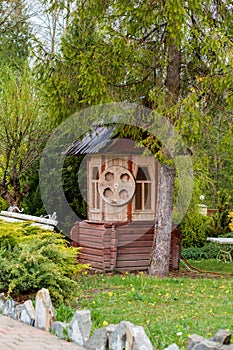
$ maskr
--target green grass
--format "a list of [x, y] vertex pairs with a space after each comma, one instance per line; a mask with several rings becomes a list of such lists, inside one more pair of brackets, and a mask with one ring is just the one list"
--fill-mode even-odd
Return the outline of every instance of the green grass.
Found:
[[192, 265], [192, 266], [196, 267], [201, 270], [219, 272], [224, 276], [224, 274], [232, 274], [232, 278], [233, 276], [233, 261], [231, 262], [220, 262], [215, 259], [202, 259], [204, 260], [199, 260], [193, 261], [195, 260], [189, 260]]
[[[188, 334], [196, 333], [205, 337], [209, 338], [220, 329], [226, 329], [233, 330], [233, 302], [232, 279], [219, 276], [211, 278], [207, 278], [203, 275], [199, 278], [192, 274], [193, 277], [173, 277], [161, 279], [138, 273], [139, 274], [112, 275], [83, 275], [80, 280], [81, 293], [76, 305], [74, 305], [75, 309], [89, 309], [92, 315], [93, 329], [97, 329], [107, 324], [116, 324], [123, 320], [130, 321], [134, 324], [143, 326], [155, 349], [162, 349], [175, 342], [181, 349], [185, 349]], [[233, 265], [214, 261], [191, 262], [202, 269], [225, 271], [230, 272]]]

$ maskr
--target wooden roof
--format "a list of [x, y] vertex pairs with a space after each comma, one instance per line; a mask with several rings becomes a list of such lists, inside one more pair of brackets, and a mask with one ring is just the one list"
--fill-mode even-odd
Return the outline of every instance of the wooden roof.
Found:
[[82, 155], [104, 153], [121, 153], [130, 154], [142, 154], [145, 148], [139, 148], [135, 146], [135, 141], [128, 138], [123, 138], [118, 136], [117, 128], [116, 124], [111, 126], [97, 126], [90, 131], [86, 133], [82, 139], [77, 141], [71, 146], [68, 149], [64, 154], [67, 156]]

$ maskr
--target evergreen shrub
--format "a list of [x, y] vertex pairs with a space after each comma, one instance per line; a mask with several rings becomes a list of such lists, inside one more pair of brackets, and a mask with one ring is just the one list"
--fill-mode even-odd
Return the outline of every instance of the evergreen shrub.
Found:
[[216, 244], [210, 242], [206, 244], [202, 247], [182, 248], [182, 256], [187, 259], [197, 260], [208, 259], [215, 259], [220, 249]]
[[194, 209], [195, 210], [189, 210], [180, 225], [180, 227], [182, 234], [182, 245], [184, 248], [193, 247], [201, 247], [206, 243], [206, 239], [209, 235], [212, 219], [211, 217], [202, 215], [198, 211]]
[[1, 267], [0, 282], [0, 290], [14, 296], [32, 295], [42, 288], [46, 288], [49, 290], [54, 306], [63, 303], [69, 304], [73, 298], [77, 297], [79, 291], [77, 280], [80, 273], [88, 268], [88, 266], [77, 263], [78, 248], [72, 247], [63, 235], [59, 233], [43, 230], [34, 226], [30, 226], [30, 223], [5, 223], [0, 220], [0, 263]]

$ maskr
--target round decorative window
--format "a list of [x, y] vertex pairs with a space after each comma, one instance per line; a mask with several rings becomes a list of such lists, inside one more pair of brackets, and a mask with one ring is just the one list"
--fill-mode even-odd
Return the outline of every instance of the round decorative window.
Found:
[[128, 203], [132, 198], [135, 192], [135, 186], [136, 188], [135, 180], [133, 174], [129, 170], [124, 167], [116, 165], [117, 166], [111, 166], [107, 168], [104, 172], [100, 174], [98, 188], [100, 195], [105, 202], [113, 206], [122, 206]]

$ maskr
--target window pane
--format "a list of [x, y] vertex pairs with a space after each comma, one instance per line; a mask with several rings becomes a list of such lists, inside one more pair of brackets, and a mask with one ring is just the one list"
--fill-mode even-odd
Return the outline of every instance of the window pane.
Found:
[[96, 189], [97, 203], [97, 208], [95, 209], [100, 209], [100, 195], [98, 189], [98, 183], [96, 183]]
[[141, 183], [137, 183], [136, 185], [135, 198], [135, 209], [138, 210], [142, 210], [142, 185]]
[[92, 208], [95, 208], [95, 204], [96, 192], [96, 184], [94, 183], [92, 183], [92, 189], [91, 193], [92, 201]]
[[151, 184], [149, 183], [145, 183], [144, 186], [144, 208], [147, 209], [151, 209]]
[[151, 180], [148, 169], [147, 167], [139, 167], [138, 170], [136, 180], [146, 180], [150, 181]]
[[98, 166], [94, 166], [93, 169], [92, 175], [92, 179], [99, 179], [99, 170]]

